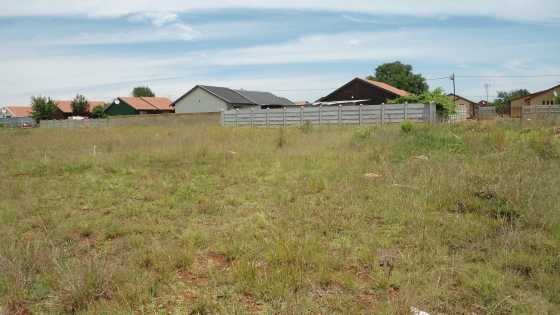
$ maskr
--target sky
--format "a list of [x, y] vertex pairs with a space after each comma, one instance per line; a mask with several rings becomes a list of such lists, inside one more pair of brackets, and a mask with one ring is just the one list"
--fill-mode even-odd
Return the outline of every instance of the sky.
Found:
[[431, 88], [441, 87], [452, 93], [451, 81], [443, 78], [455, 72], [457, 94], [477, 101], [486, 98], [485, 84], [489, 85], [490, 100], [500, 91], [524, 88], [536, 92], [560, 83], [560, 0], [479, 0], [463, 1], [441, 0], [345, 0], [226, 0], [220, 1], [154, 0], [0, 0], [0, 105], [28, 105], [32, 96], [48, 96], [58, 100], [71, 99], [79, 93], [91, 100], [110, 101], [116, 97], [129, 95], [134, 86], [147, 85], [158, 95], [176, 99], [197, 84], [224, 86], [240, 89], [269, 91], [296, 101], [305, 100], [314, 101], [354, 78], [374, 74], [377, 65], [398, 60], [414, 66], [414, 71], [426, 77]]

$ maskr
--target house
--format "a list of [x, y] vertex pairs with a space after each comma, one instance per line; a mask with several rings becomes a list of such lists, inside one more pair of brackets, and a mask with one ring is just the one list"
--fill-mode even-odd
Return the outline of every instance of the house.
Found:
[[448, 94], [449, 99], [450, 99], [455, 102], [457, 108], [456, 109], [457, 113], [460, 113], [464, 115], [465, 119], [470, 119], [474, 118], [475, 114], [475, 110], [478, 105], [478, 103], [472, 101], [466, 98], [456, 94], [450, 93], [452, 94]]
[[478, 101], [478, 106], [481, 107], [486, 107], [490, 106], [490, 103], [488, 101], [482, 100], [479, 103]]
[[299, 107], [304, 107], [313, 106], [311, 105], [313, 104], [308, 101], [297, 101], [293, 103], [295, 104], [295, 105]]
[[294, 106], [295, 104], [286, 98], [280, 97], [268, 92], [241, 90], [235, 90], [225, 87], [217, 87], [213, 86], [197, 85], [178, 99], [172, 105], [177, 113], [218, 113], [224, 110], [247, 108], [263, 109], [268, 108], [279, 108], [287, 106]]
[[[54, 119], [62, 120], [67, 119], [73, 115], [72, 104], [72, 100], [60, 100], [55, 102], [57, 108], [54, 114]], [[86, 111], [86, 116], [90, 116], [91, 113], [94, 108], [100, 106], [104, 106], [105, 103], [101, 101], [88, 101], [88, 107]]]
[[558, 102], [558, 97], [560, 97], [560, 84], [551, 88], [525, 96], [514, 98], [511, 101], [511, 118], [520, 118], [522, 114], [522, 109], [527, 106], [544, 105], [553, 105]]
[[6, 106], [0, 109], [0, 118], [23, 118], [32, 117], [32, 107], [28, 106]]
[[173, 113], [172, 103], [170, 99], [163, 97], [119, 97], [114, 100], [110, 106], [105, 109], [105, 114], [110, 116], [131, 115], [158, 114]]
[[385, 103], [389, 100], [410, 95], [410, 93], [392, 86], [386, 83], [372, 80], [368, 80], [359, 78], [355, 78], [330, 94], [316, 101], [320, 105], [339, 105], [350, 104], [354, 105], [358, 104], [371, 105], [376, 105]]

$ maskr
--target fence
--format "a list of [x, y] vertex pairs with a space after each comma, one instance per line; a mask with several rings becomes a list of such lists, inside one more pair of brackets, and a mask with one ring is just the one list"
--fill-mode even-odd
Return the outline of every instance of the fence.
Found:
[[90, 128], [105, 127], [109, 126], [109, 119], [89, 119], [87, 120], [44, 120], [40, 122], [40, 127], [43, 128]]
[[172, 114], [150, 115], [121, 116], [115, 117], [111, 117], [104, 119], [74, 120], [45, 120], [41, 121], [40, 126], [42, 128], [96, 128], [105, 127], [128, 126], [167, 126], [203, 123], [209, 123], [218, 125], [220, 117], [219, 113], [208, 113], [206, 114]]
[[0, 118], [0, 126], [5, 127], [15, 128], [28, 127], [34, 127], [37, 125], [35, 120], [32, 118], [27, 117], [23, 118]]
[[522, 119], [556, 119], [560, 118], [560, 105], [535, 105], [533, 106], [523, 106], [522, 111]]
[[468, 120], [467, 109], [463, 107], [457, 107], [455, 113], [445, 117], [438, 116], [438, 121], [442, 123], [455, 123], [464, 121]]
[[222, 112], [222, 125], [227, 126], [275, 127], [282, 127], [298, 125], [300, 126], [309, 123], [319, 125], [380, 124], [399, 123], [404, 121], [429, 122], [436, 122], [437, 117], [435, 104], [423, 105], [425, 104], [396, 104], [392, 105], [364, 105], [360, 106], [316, 107], [287, 108], [281, 109], [251, 110], [230, 110]]
[[497, 117], [496, 107], [492, 106], [487, 106], [489, 107], [478, 107], [476, 115], [477, 120], [495, 120]]

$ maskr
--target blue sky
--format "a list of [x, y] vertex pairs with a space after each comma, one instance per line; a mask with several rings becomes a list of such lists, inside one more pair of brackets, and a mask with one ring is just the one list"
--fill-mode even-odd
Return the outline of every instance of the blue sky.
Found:
[[[158, 95], [176, 98], [198, 83], [270, 91], [293, 100], [315, 100], [355, 77], [364, 77], [373, 73], [376, 65], [397, 60], [410, 64], [427, 78], [438, 78], [457, 73], [457, 93], [478, 101], [485, 98], [484, 83], [490, 84], [490, 98], [496, 91], [523, 88], [535, 91], [560, 83], [560, 3], [556, 0], [451, 1], [433, 0], [418, 1], [408, 0], [379, 1], [375, 0], [320, 1], [232, 0], [227, 1], [127, 0], [112, 1], [28, 0], [17, 3], [3, 1], [0, 16], [0, 39], [3, 44], [0, 54], [0, 105], [26, 105], [33, 95], [44, 95], [59, 99], [70, 99], [79, 92], [89, 98], [108, 101], [117, 96], [128, 95], [135, 85], [149, 85]], [[450, 80], [429, 80], [430, 86], [451, 90]], [[485, 77], [463, 78], [472, 75]]]

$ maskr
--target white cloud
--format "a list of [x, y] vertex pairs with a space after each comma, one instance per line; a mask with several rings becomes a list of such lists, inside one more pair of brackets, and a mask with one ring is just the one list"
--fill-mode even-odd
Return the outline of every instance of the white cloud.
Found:
[[163, 12], [144, 12], [142, 13], [133, 14], [129, 19], [130, 21], [135, 22], [142, 22], [147, 21], [151, 22], [155, 26], [160, 27], [173, 22], [177, 21], [178, 17], [177, 13]]
[[[415, 28], [386, 31], [360, 32], [348, 32], [333, 34], [321, 34], [304, 36], [296, 40], [272, 44], [224, 50], [210, 50], [193, 52], [176, 58], [169, 58], [168, 62], [180, 64], [185, 63], [194, 63], [200, 66], [232, 66], [334, 62], [341, 61], [394, 60], [399, 59], [403, 60], [452, 64], [501, 62], [506, 58], [519, 55], [519, 51], [532, 52], [522, 43], [499, 44], [491, 38], [485, 38], [474, 35], [464, 34], [460, 37], [449, 37], [445, 30]], [[531, 49], [538, 49], [538, 43], [530, 43]], [[465, 50], [464, 47], [478, 47], [474, 50]]]
[[352, 12], [372, 14], [395, 14], [413, 16], [433, 17], [448, 16], [477, 16], [519, 21], [549, 22], [560, 18], [560, 3], [556, 0], [482, 0], [460, 1], [438, 0], [395, 0], [391, 1], [379, 0], [318, 0], [230, 0], [226, 1], [166, 0], [155, 1], [149, 0], [96, 0], [86, 1], [64, 0], [28, 0], [11, 2], [3, 4], [0, 16], [53, 15], [121, 16], [146, 12], [184, 12], [196, 10], [239, 8], [270, 9], [323, 10], [342, 12]]
[[[372, 69], [377, 63], [398, 60], [414, 64], [434, 63], [450, 69], [454, 66], [469, 65], [468, 69], [457, 71], [463, 74], [482, 74], [491, 75], [560, 73], [560, 66], [532, 61], [534, 51], [557, 51], [558, 44], [532, 42], [527, 44], [521, 39], [508, 45], [497, 43], [491, 38], [465, 35], [457, 38], [445, 37], [445, 30], [427, 29], [404, 29], [395, 31], [375, 32], [353, 32], [307, 36], [281, 43], [240, 48], [228, 48], [142, 57], [87, 55], [48, 56], [29, 48], [20, 48], [26, 53], [18, 54], [17, 50], [0, 51], [0, 67], [4, 75], [0, 77], [0, 85], [4, 90], [0, 102], [26, 102], [31, 95], [44, 94], [66, 99], [79, 92], [91, 97], [109, 99], [120, 94], [127, 94], [132, 86], [139, 84], [148, 84], [155, 87], [161, 94], [176, 97], [193, 85], [201, 83], [225, 85], [234, 87], [275, 91], [282, 90], [295, 90], [277, 93], [296, 99], [315, 99], [326, 92], [313, 90], [334, 87], [355, 76], [366, 76], [368, 69], [361, 73], [328, 66], [318, 70], [310, 64], [321, 63], [336, 66], [348, 61], [370, 64]], [[508, 90], [513, 88], [524, 87], [534, 90], [542, 89], [556, 82], [559, 78], [535, 78], [530, 80], [508, 79], [458, 79], [459, 94], [482, 95], [482, 84], [488, 81], [494, 90]], [[223, 78], [221, 70], [231, 66], [245, 67], [260, 66], [267, 72], [259, 76], [253, 73], [237, 74], [232, 78]], [[302, 65], [301, 70], [288, 72], [267, 65]], [[83, 42], [108, 41], [104, 39], [87, 38]], [[446, 88], [449, 82], [429, 82], [435, 85], [440, 83]], [[478, 47], [472, 50], [465, 50], [464, 47]]]
[[66, 36], [58, 39], [51, 39], [39, 40], [29, 44], [34, 45], [48, 46], [57, 45], [65, 45], [69, 46], [78, 45], [117, 44], [147, 43], [154, 42], [179, 41], [190, 41], [199, 37], [199, 33], [190, 26], [182, 23], [174, 23], [169, 25], [163, 26], [155, 29], [139, 28], [127, 31], [123, 31], [83, 33], [75, 35]]

